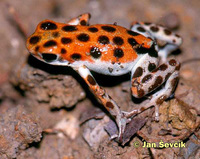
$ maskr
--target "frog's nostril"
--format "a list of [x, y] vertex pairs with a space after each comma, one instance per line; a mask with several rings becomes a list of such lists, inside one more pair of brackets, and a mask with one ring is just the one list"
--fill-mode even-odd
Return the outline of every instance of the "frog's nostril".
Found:
[[54, 54], [48, 53], [42, 53], [41, 55], [43, 60], [47, 62], [52, 62], [56, 60], [57, 60], [58, 56]]

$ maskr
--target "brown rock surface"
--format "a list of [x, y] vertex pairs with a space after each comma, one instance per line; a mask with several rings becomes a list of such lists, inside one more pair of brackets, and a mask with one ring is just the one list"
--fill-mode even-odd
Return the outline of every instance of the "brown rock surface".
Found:
[[[198, 141], [200, 137], [198, 127], [199, 127], [200, 101], [200, 66], [199, 62], [200, 58], [200, 32], [200, 23], [199, 19], [200, 11], [200, 0], [185, 1], [177, 0], [172, 1], [120, 0], [77, 0], [73, 1], [67, 0], [30, 0], [24, 1], [2, 0], [0, 3], [0, 19], [1, 23], [0, 36], [0, 113], [1, 122], [0, 123], [0, 158], [24, 158], [31, 159], [39, 158], [43, 159], [50, 158], [60, 159], [87, 158], [171, 158], [188, 158], [192, 156], [198, 156], [199, 152], [199, 145]], [[95, 131], [99, 129], [103, 131], [105, 118], [104, 114], [108, 115], [90, 92], [84, 82], [72, 69], [68, 68], [51, 66], [38, 61], [29, 55], [25, 47], [25, 41], [10, 13], [15, 9], [15, 16], [29, 35], [33, 32], [37, 24], [44, 19], [51, 19], [60, 22], [64, 22], [82, 13], [90, 12], [92, 16], [91, 20], [91, 24], [102, 23], [107, 23], [111, 24], [115, 22], [119, 25], [129, 28], [129, 24], [133, 21], [137, 21], [156, 22], [168, 26], [183, 37], [184, 42], [179, 51], [174, 52], [170, 57], [174, 57], [182, 63], [180, 74], [180, 81], [175, 93], [175, 99], [166, 101], [160, 108], [160, 122], [154, 122], [154, 107], [136, 116], [147, 121], [140, 131], [123, 147], [114, 141], [110, 141], [107, 135], [102, 131], [100, 137]], [[131, 97], [128, 80], [129, 76], [121, 77], [107, 77], [95, 74], [96, 79], [109, 93], [112, 97], [120, 106], [122, 110], [131, 110], [138, 107], [141, 101]], [[152, 148], [142, 148], [143, 141], [152, 142], [158, 142], [161, 140], [167, 142], [172, 142], [182, 140], [186, 143], [186, 148], [181, 149], [172, 147], [160, 149]], [[96, 106], [104, 112], [93, 116], [93, 119], [85, 122], [83, 126], [76, 126], [80, 116]], [[92, 142], [95, 148], [90, 147], [81, 136], [84, 134], [89, 135], [88, 128], [94, 133], [93, 139], [97, 139], [97, 143]], [[66, 130], [68, 122], [70, 126], [70, 130]], [[43, 131], [43, 137], [40, 142], [41, 131]], [[135, 148], [135, 143], [139, 143], [139, 148]], [[92, 118], [90, 113], [87, 118]], [[63, 124], [63, 129], [59, 126]], [[24, 105], [24, 108], [18, 105]]]

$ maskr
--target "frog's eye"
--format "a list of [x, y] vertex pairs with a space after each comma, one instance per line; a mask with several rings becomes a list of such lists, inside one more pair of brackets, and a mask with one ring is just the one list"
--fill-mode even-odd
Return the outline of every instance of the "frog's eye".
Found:
[[58, 56], [56, 54], [46, 53], [42, 53], [41, 55], [43, 60], [46, 62], [52, 62], [58, 59]]

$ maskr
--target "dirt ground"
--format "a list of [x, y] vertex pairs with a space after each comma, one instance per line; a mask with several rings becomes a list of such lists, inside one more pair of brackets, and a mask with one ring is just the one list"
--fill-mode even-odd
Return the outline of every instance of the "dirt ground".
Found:
[[[8, 159], [12, 158], [23, 159], [54, 159], [119, 158], [125, 159], [146, 158], [200, 158], [200, 133], [199, 129], [200, 119], [200, 50], [200, 23], [199, 19], [200, 11], [200, 0], [192, 0], [188, 1], [184, 0], [163, 1], [157, 0], [152, 1], [147, 0], [41, 0], [0, 0], [0, 64], [0, 159]], [[172, 53], [169, 58], [175, 58], [181, 62], [180, 80], [174, 96], [162, 104], [159, 109], [160, 115], [159, 123], [154, 120], [154, 108], [149, 109], [134, 117], [133, 123], [129, 125], [131, 131], [124, 147], [114, 140], [109, 139], [109, 132], [116, 128], [109, 115], [102, 106], [91, 93], [86, 85], [79, 75], [70, 68], [58, 66], [52, 66], [45, 64], [30, 56], [25, 46], [26, 36], [33, 33], [38, 23], [45, 19], [49, 19], [60, 22], [65, 22], [74, 17], [87, 12], [91, 13], [92, 16], [89, 24], [103, 23], [112, 24], [116, 22], [119, 25], [129, 28], [132, 21], [141, 21], [157, 23], [164, 25], [183, 37], [184, 41], [179, 50]], [[94, 75], [97, 81], [120, 106], [122, 110], [130, 111], [139, 106], [141, 101], [131, 97], [129, 85], [129, 75], [118, 77], [109, 77], [97, 74]], [[146, 142], [159, 144], [160, 142], [167, 143], [182, 143], [183, 147], [170, 147], [169, 145], [163, 148], [157, 147], [153, 148], [141, 147]]]

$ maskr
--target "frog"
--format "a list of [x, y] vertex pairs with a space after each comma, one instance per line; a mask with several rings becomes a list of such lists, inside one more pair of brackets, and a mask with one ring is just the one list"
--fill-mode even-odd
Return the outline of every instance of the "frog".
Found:
[[[51, 65], [65, 66], [70, 67], [82, 77], [91, 91], [102, 104], [114, 120], [118, 128], [118, 132], [110, 137], [112, 139], [116, 139], [120, 142], [122, 142], [124, 133], [127, 125], [136, 115], [148, 109], [153, 106], [155, 107], [155, 119], [159, 121], [159, 107], [165, 100], [169, 98], [174, 91], [178, 82], [179, 78], [180, 63], [175, 59], [167, 59], [168, 55], [179, 47], [182, 43], [182, 38], [165, 27], [157, 24], [146, 22], [133, 22], [130, 29], [115, 24], [101, 24], [89, 25], [89, 21], [91, 17], [90, 13], [84, 13], [72, 19], [65, 23], [56, 22], [51, 20], [43, 20], [38, 24], [34, 33], [27, 39], [26, 46], [31, 55], [44, 62]], [[148, 97], [149, 103], [129, 112], [121, 110], [119, 106], [111, 96], [107, 93], [105, 89], [98, 84], [91, 72], [92, 71], [109, 76], [119, 76], [130, 73], [130, 87], [132, 96], [136, 98]], [[157, 43], [158, 40], [164, 41], [165, 45], [163, 47], [159, 47]], [[160, 87], [161, 87], [158, 91], [154, 91]]]

